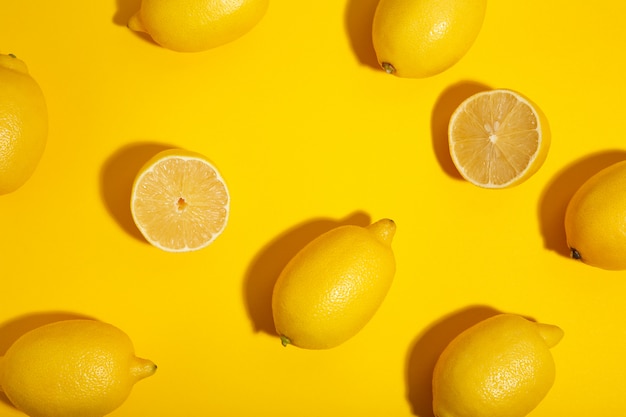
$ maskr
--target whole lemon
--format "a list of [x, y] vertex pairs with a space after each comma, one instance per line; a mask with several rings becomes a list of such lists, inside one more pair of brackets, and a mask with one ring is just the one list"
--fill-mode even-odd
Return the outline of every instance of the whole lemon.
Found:
[[126, 400], [135, 382], [154, 374], [156, 367], [153, 362], [135, 356], [132, 342], [126, 334], [112, 325], [98, 321], [77, 319], [56, 322], [39, 327], [28, 332], [15, 341], [0, 360], [0, 387], [12, 403], [19, 409], [31, 417], [102, 417], [117, 408]]
[[396, 228], [395, 223], [389, 219], [382, 219], [366, 227], [347, 225], [337, 227], [319, 236], [310, 242], [294, 256], [282, 271], [274, 287], [272, 304], [275, 326], [284, 346], [289, 344], [308, 349], [325, 349], [337, 346], [354, 336], [369, 322], [383, 301], [391, 285], [395, 271], [395, 260], [391, 245]]
[[48, 117], [47, 108], [43, 93], [37, 82], [30, 76], [26, 64], [21, 60], [13, 55], [0, 54], [0, 194], [5, 194], [17, 190], [31, 177], [39, 163], [46, 145], [48, 130]]
[[626, 161], [621, 161], [602, 170], [591, 177], [578, 189], [571, 199], [567, 207], [565, 217], [565, 228], [567, 241], [572, 257], [592, 266], [610, 270], [626, 270]]
[[420, 78], [431, 76], [442, 72], [452, 66], [464, 56], [473, 44], [481, 29], [486, 11], [486, 0], [380, 0], [375, 11], [372, 27], [372, 39], [378, 62], [387, 73], [394, 74], [401, 77]]
[[252, 29], [259, 22], [266, 12], [269, 0], [142, 0], [140, 10], [128, 21], [128, 26], [131, 30], [148, 33], [155, 42], [166, 48], [181, 52], [197, 52], [207, 50], [230, 42], [240, 37]]
[[551, 388], [555, 379], [555, 364], [549, 349], [557, 344], [563, 336], [563, 331], [557, 326], [533, 322], [514, 314], [500, 314], [482, 321], [469, 328], [453, 339], [441, 354], [435, 366], [433, 377], [433, 409], [436, 417], [524, 417], [543, 400]]

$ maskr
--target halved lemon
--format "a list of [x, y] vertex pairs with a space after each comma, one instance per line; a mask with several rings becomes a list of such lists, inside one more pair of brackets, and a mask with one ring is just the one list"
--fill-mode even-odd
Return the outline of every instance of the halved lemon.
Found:
[[477, 186], [487, 188], [505, 188], [522, 183], [535, 173], [543, 164], [547, 155], [550, 143], [550, 134], [547, 120], [539, 108], [527, 98], [516, 92], [504, 89], [497, 89], [478, 93], [463, 101], [451, 116], [448, 132], [450, 153], [453, 161], [460, 174], [468, 181]]
[[204, 248], [214, 241], [224, 230], [228, 222], [230, 197], [226, 184], [215, 166], [204, 156], [197, 153], [179, 149], [170, 149], [157, 154], [141, 168], [134, 182], [131, 197], [131, 210], [133, 219], [138, 228], [149, 243], [163, 250], [171, 252], [186, 252]]

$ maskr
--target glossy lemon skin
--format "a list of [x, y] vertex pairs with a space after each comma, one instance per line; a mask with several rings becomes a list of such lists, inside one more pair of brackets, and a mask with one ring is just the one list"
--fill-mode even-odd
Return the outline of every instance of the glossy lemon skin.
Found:
[[588, 179], [576, 192], [572, 197], [567, 207], [565, 217], [565, 227], [567, 244], [571, 251], [572, 257], [592, 266], [609, 270], [626, 270], [626, 161], [622, 161], [605, 168]]
[[136, 31], [148, 33], [154, 41], [166, 48], [181, 52], [199, 52], [211, 49], [233, 41], [251, 30], [263, 17], [268, 7], [269, 0], [143, 0], [139, 11], [131, 17], [128, 24], [129, 28]]
[[0, 194], [7, 194], [20, 188], [30, 179], [38, 165], [42, 156], [46, 145], [48, 132], [48, 113], [44, 95], [39, 85], [31, 76], [24, 62], [12, 55], [0, 55]]
[[391, 285], [395, 271], [395, 260], [391, 245], [391, 241], [395, 232], [395, 223], [388, 219], [383, 219], [365, 228], [353, 225], [340, 226], [318, 237], [302, 249], [285, 267], [275, 284], [272, 301], [273, 312], [276, 329], [285, 345], [289, 344], [308, 349], [326, 349], [338, 346], [357, 334], [371, 319], [382, 303]]
[[477, 38], [483, 23], [487, 6], [486, 0], [380, 0], [375, 11], [372, 27], [372, 39], [378, 62], [384, 70], [399, 77], [422, 78], [438, 74], [449, 68], [457, 62], [466, 54]]
[[0, 387], [12, 403], [30, 417], [102, 417], [120, 406], [127, 399], [133, 385], [138, 381], [153, 374], [157, 368], [153, 362], [135, 356], [132, 343], [126, 334], [112, 325], [94, 320], [66, 320], [42, 326], [26, 333], [15, 341], [0, 360]]
[[550, 349], [562, 339], [563, 331], [557, 326], [533, 322], [514, 314], [499, 314], [480, 322], [461, 333], [445, 348], [437, 362], [433, 374], [433, 409], [436, 417], [492, 417], [497, 416], [524, 417], [540, 403], [550, 390], [555, 380], [556, 367]]

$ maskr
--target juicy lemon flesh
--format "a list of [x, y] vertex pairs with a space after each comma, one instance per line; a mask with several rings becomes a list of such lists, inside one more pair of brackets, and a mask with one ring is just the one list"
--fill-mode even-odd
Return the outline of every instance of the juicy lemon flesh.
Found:
[[383, 219], [365, 228], [353, 225], [340, 226], [320, 236], [309, 243], [287, 264], [275, 284], [272, 302], [275, 326], [284, 343], [308, 349], [326, 349], [338, 346], [357, 334], [371, 319], [383, 301], [391, 285], [395, 271], [395, 259], [390, 245], [395, 231], [395, 223], [388, 219]]
[[379, 64], [389, 73], [402, 77], [421, 78], [432, 76], [442, 72], [455, 64], [466, 54], [475, 41], [482, 26], [486, 11], [486, 0], [381, 0], [377, 5], [372, 26], [372, 39]]
[[229, 212], [229, 193], [224, 181], [214, 166], [201, 155], [180, 150], [168, 150], [158, 154], [140, 171], [133, 187], [131, 209], [135, 223], [149, 242], [160, 249], [173, 252], [182, 252], [196, 250], [206, 247], [220, 235], [226, 226]]
[[42, 90], [36, 82], [29, 74], [25, 63], [12, 55], [0, 55], [0, 84], [2, 88], [0, 92], [0, 194], [7, 194], [20, 188], [33, 174], [40, 161], [46, 145], [48, 129], [48, 116], [46, 103]]
[[148, 33], [154, 41], [162, 46], [175, 51], [184, 52], [198, 52], [210, 49], [230, 42], [242, 36], [253, 28], [261, 19], [265, 13], [268, 6], [268, 0], [181, 0], [174, 2], [167, 0], [143, 0], [139, 11], [129, 21], [128, 25], [130, 29]]
[[557, 344], [563, 336], [563, 331], [557, 326], [532, 322], [520, 316], [512, 314], [501, 314], [480, 322], [458, 335], [443, 351], [435, 367], [433, 375], [433, 409], [436, 417], [492, 417], [496, 416], [519, 417], [525, 416], [543, 400], [551, 388], [555, 379], [555, 363], [549, 349]]
[[153, 374], [157, 370], [153, 362], [135, 356], [132, 343], [126, 334], [112, 325], [92, 320], [67, 320], [43, 326], [27, 333], [18, 339], [0, 360], [0, 384], [2, 390], [14, 405], [31, 417], [102, 417], [122, 405], [136, 382]]
[[608, 270], [626, 270], [626, 192], [626, 160], [607, 167], [590, 178], [578, 189], [571, 199], [566, 210], [565, 219], [566, 240], [573, 257], [588, 265]]
[[505, 90], [492, 90], [474, 95], [461, 104], [452, 115], [449, 127], [449, 141], [450, 153], [454, 163], [461, 175], [472, 184], [485, 188], [504, 188], [518, 184], [526, 180], [538, 170], [545, 160], [549, 146], [549, 137], [547, 123], [537, 107], [517, 93]]

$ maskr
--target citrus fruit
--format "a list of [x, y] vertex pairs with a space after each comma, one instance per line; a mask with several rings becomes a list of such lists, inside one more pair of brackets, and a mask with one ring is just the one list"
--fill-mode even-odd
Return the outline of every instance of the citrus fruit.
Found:
[[433, 409], [436, 417], [494, 417], [498, 416], [517, 417], [524, 417], [543, 400], [551, 388], [555, 379], [555, 363], [549, 349], [557, 344], [563, 336], [563, 331], [557, 326], [533, 322], [514, 314], [499, 314], [482, 321], [464, 331], [452, 340], [441, 354], [435, 366], [433, 377]]
[[31, 417], [102, 417], [122, 405], [129, 395], [134, 384], [156, 372], [155, 363], [136, 357], [132, 343], [128, 336], [118, 328], [100, 321], [79, 319], [55, 322], [36, 328], [24, 334], [12, 344], [0, 361], [0, 387], [14, 406]]
[[225, 183], [217, 169], [207, 158], [200, 154], [180, 149], [170, 149], [158, 153], [144, 164], [137, 175], [132, 188], [131, 203], [132, 216], [136, 225], [148, 242], [163, 250], [171, 252], [183, 252], [201, 249], [213, 242], [224, 230], [228, 222], [230, 197]]
[[18, 189], [31, 177], [39, 163], [46, 145], [48, 130], [48, 116], [46, 102], [42, 91], [38, 84], [29, 74], [26, 64], [21, 60], [13, 55], [0, 54], [0, 120], [0, 194], [6, 194]]
[[391, 285], [395, 271], [395, 260], [391, 245], [396, 227], [392, 220], [382, 219], [366, 227], [347, 225], [337, 227], [319, 236], [310, 242], [291, 259], [280, 274], [274, 286], [272, 305], [275, 326], [283, 345], [292, 345], [308, 349], [325, 349], [338, 346], [358, 333], [371, 319], [382, 303]]
[[387, 73], [410, 78], [421, 78], [435, 75], [451, 67], [465, 55], [476, 40], [482, 26], [486, 11], [486, 0], [380, 0], [375, 11], [372, 26], [372, 39], [378, 62]]
[[547, 120], [537, 105], [520, 94], [511, 90], [498, 89], [476, 93], [462, 102], [453, 113], [450, 120], [448, 132], [450, 153], [453, 161], [460, 174], [468, 181], [474, 185], [486, 188], [504, 188], [520, 184], [533, 175], [542, 165], [546, 159], [550, 143], [550, 134]]
[[565, 227], [567, 243], [571, 251], [572, 257], [580, 260], [586, 264], [608, 270], [626, 270], [626, 230], [625, 226], [626, 212], [626, 161], [622, 161], [605, 168], [589, 178], [573, 195], [567, 207], [565, 215]]
[[230, 42], [240, 37], [251, 30], [262, 18], [268, 6], [268, 0], [142, 0], [140, 10], [129, 19], [128, 26], [131, 30], [148, 33], [155, 42], [166, 48], [181, 52], [197, 52], [207, 50]]

